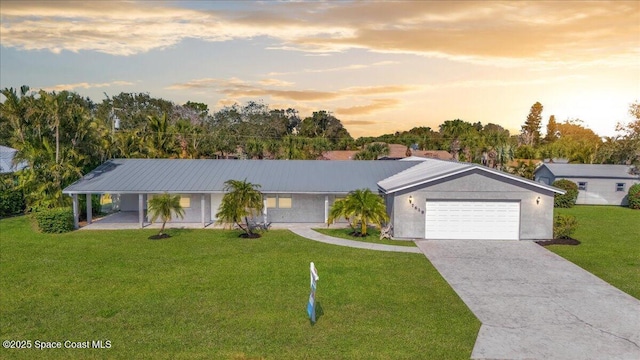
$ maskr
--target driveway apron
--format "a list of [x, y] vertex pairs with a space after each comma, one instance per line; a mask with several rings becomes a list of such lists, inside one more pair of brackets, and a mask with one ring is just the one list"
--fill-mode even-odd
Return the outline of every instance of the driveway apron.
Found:
[[583, 269], [532, 242], [521, 241], [449, 240], [425, 240], [416, 242], [421, 250], [482, 323], [472, 354], [473, 359], [640, 359], [640, 301], [617, 289]]

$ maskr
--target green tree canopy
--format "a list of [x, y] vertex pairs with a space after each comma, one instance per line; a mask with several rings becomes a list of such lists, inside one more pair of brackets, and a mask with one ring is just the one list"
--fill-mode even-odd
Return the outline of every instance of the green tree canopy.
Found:
[[358, 189], [350, 193], [346, 198], [335, 201], [329, 212], [328, 225], [332, 224], [336, 219], [344, 218], [348, 220], [353, 228], [360, 226], [360, 233], [363, 237], [367, 235], [367, 228], [369, 224], [375, 224], [379, 229], [383, 223], [389, 220], [384, 201], [379, 195], [375, 194], [369, 189]]
[[166, 223], [171, 220], [173, 214], [181, 218], [184, 218], [184, 210], [180, 203], [180, 195], [172, 195], [168, 193], [158, 195], [154, 195], [149, 201], [149, 211], [151, 214], [151, 221], [154, 222], [159, 218], [163, 221], [162, 226], [159, 232], [158, 236], [163, 236]]
[[245, 232], [248, 237], [256, 237], [250, 225], [248, 217], [257, 215], [263, 210], [263, 196], [259, 189], [261, 185], [248, 182], [246, 179], [242, 181], [238, 180], [229, 180], [225, 182], [224, 189], [225, 193], [223, 197], [217, 213], [218, 223], [229, 225], [236, 225]]

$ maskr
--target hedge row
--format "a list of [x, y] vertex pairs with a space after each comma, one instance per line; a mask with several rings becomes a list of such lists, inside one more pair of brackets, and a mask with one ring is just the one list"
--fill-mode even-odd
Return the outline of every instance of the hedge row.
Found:
[[60, 208], [56, 209], [43, 210], [38, 212], [32, 213], [37, 222], [40, 231], [47, 233], [62, 233], [72, 231], [74, 228], [74, 222], [73, 213], [71, 208]]

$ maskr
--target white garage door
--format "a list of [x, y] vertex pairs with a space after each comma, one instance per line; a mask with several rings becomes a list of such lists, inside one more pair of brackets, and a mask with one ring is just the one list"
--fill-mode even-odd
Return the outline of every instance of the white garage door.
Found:
[[493, 202], [471, 201], [426, 201], [426, 239], [480, 239], [519, 240], [520, 210], [520, 202]]

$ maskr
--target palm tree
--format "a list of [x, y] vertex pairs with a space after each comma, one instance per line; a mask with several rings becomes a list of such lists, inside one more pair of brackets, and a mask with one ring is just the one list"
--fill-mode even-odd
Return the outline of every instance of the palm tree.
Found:
[[366, 236], [369, 223], [375, 224], [379, 229], [383, 223], [389, 220], [384, 202], [382, 198], [374, 193], [369, 189], [359, 189], [351, 192], [345, 199], [336, 201], [332, 207], [329, 214], [328, 224], [333, 223], [337, 219], [343, 217], [351, 220], [352, 227], [359, 223], [361, 228], [360, 233], [361, 236]]
[[[252, 184], [245, 179], [244, 181], [236, 180], [227, 180], [224, 187], [225, 195], [223, 196], [221, 204], [216, 215], [218, 219], [218, 223], [232, 225], [234, 224], [244, 231], [247, 237], [259, 237], [252, 230], [249, 224], [248, 216], [258, 215], [263, 210], [263, 195], [259, 190], [260, 184]], [[245, 220], [244, 224], [241, 222]]]
[[166, 223], [172, 219], [172, 213], [181, 218], [184, 218], [184, 210], [180, 204], [180, 195], [172, 195], [168, 193], [163, 193], [165, 194], [153, 196], [149, 201], [149, 211], [152, 213], [151, 222], [155, 221], [160, 217], [163, 223], [158, 236], [163, 236]]

